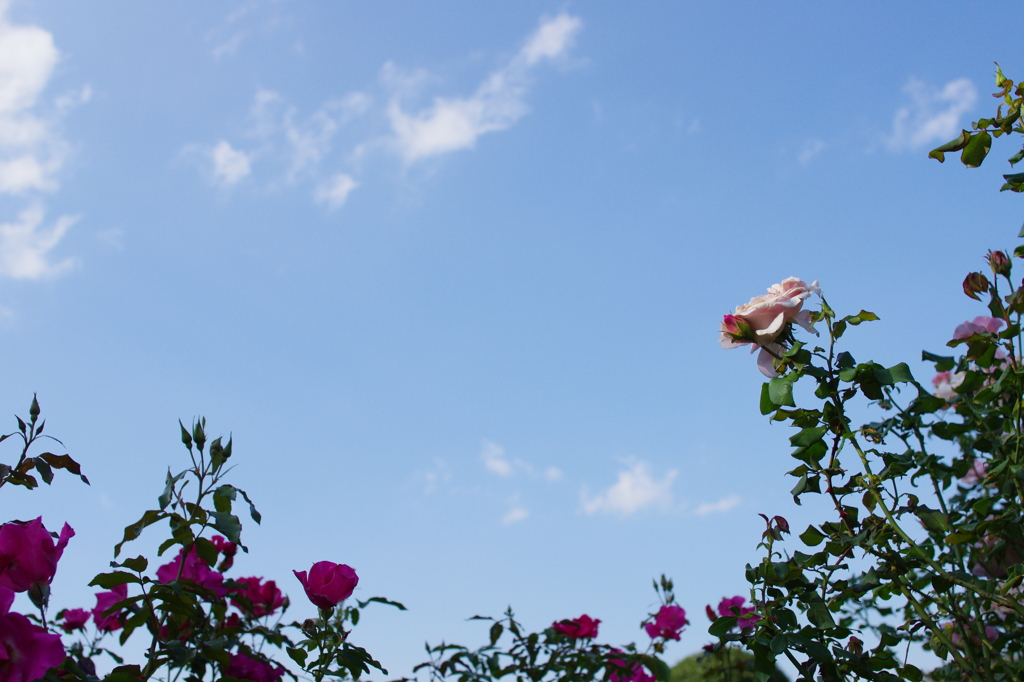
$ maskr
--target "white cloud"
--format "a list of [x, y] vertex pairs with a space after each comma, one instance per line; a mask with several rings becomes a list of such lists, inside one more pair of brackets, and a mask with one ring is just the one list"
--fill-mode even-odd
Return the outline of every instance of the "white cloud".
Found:
[[0, 275], [16, 279], [36, 279], [56, 276], [74, 267], [76, 263], [75, 259], [68, 258], [55, 263], [50, 261], [48, 257], [50, 251], [56, 246], [67, 231], [76, 221], [77, 217], [61, 216], [50, 228], [41, 228], [44, 212], [41, 204], [35, 203], [20, 213], [16, 221], [0, 224]]
[[510, 525], [525, 520], [529, 515], [528, 510], [521, 506], [515, 506], [508, 511], [502, 518], [501, 520], [504, 525]]
[[545, 479], [550, 482], [555, 482], [561, 480], [562, 476], [562, 471], [556, 467], [552, 466], [547, 468], [544, 474]]
[[291, 166], [288, 172], [288, 181], [293, 181], [303, 172], [317, 167], [322, 159], [330, 152], [333, 139], [341, 127], [367, 110], [373, 99], [361, 92], [353, 92], [343, 98], [330, 101], [319, 108], [306, 120], [301, 123], [295, 123], [295, 108], [289, 108], [284, 115], [283, 124], [283, 132], [291, 151]]
[[704, 503], [698, 506], [695, 512], [698, 516], [705, 516], [712, 513], [729, 511], [734, 508], [740, 503], [741, 499], [738, 495], [732, 494], [713, 503]]
[[209, 153], [213, 164], [213, 174], [215, 181], [222, 185], [226, 186], [235, 184], [250, 174], [251, 170], [251, 157], [244, 152], [234, 149], [226, 140], [220, 140]]
[[[0, 194], [19, 196], [55, 191], [58, 187], [57, 176], [67, 158], [69, 147], [57, 130], [59, 120], [72, 109], [90, 99], [91, 91], [87, 86], [75, 92], [59, 96], [49, 105], [39, 103], [60, 57], [51, 33], [38, 26], [10, 24], [6, 16], [8, 2], [0, 2]], [[44, 210], [39, 198], [32, 198], [15, 220], [0, 225], [0, 275], [18, 279], [32, 279], [55, 276], [71, 269], [76, 261], [70, 258], [56, 263], [49, 261], [49, 254], [78, 218], [63, 216], [47, 229], [42, 227]]]
[[325, 204], [332, 210], [339, 208], [344, 204], [350, 192], [359, 185], [352, 176], [343, 173], [339, 173], [318, 187], [314, 193], [314, 198], [317, 203]]
[[825, 149], [826, 145], [820, 138], [808, 138], [805, 142], [803, 147], [798, 156], [799, 163], [806, 166], [811, 160]]
[[581, 493], [582, 510], [588, 514], [599, 512], [617, 513], [626, 516], [649, 507], [656, 506], [666, 510], [672, 503], [671, 485], [678, 473], [676, 470], [669, 471], [660, 481], [653, 478], [646, 463], [638, 462], [627, 470], [618, 473], [617, 482], [601, 494], [591, 498], [584, 487]]
[[504, 455], [504, 448], [497, 444], [489, 441], [485, 441], [480, 455], [487, 469], [501, 476], [510, 476], [513, 472], [513, 468], [512, 464]]
[[431, 156], [473, 147], [481, 134], [507, 129], [529, 111], [524, 99], [530, 83], [530, 70], [543, 60], [557, 58], [569, 49], [582, 24], [579, 18], [564, 13], [550, 19], [545, 19], [506, 66], [490, 74], [471, 97], [463, 98], [435, 98], [431, 107], [417, 113], [407, 115], [395, 96], [387, 110], [397, 147], [407, 163]]
[[956, 136], [962, 127], [961, 120], [964, 114], [971, 110], [977, 100], [977, 92], [973, 82], [966, 78], [950, 81], [941, 90], [927, 85], [921, 81], [911, 78], [903, 90], [911, 98], [911, 103], [899, 109], [894, 118], [892, 135], [887, 138], [887, 144], [891, 150], [920, 147], [930, 144], [946, 142]]

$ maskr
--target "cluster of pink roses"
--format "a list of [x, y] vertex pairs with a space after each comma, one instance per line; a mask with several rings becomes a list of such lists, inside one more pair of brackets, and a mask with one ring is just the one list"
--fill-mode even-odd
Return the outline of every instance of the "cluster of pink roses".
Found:
[[719, 617], [727, 617], [734, 616], [738, 618], [737, 623], [737, 627], [745, 633], [750, 631], [755, 623], [759, 621], [761, 617], [755, 613], [755, 607], [745, 605], [746, 600], [741, 596], [735, 596], [731, 598], [723, 598], [719, 603], [717, 607], [717, 612], [718, 616], [716, 616], [710, 605], [706, 606], [706, 612], [709, 619], [713, 622]]
[[65, 523], [56, 544], [40, 518], [26, 523], [12, 522], [0, 526], [0, 680], [7, 682], [31, 682], [43, 676], [48, 670], [61, 664], [65, 658], [64, 648], [59, 635], [49, 633], [43, 628], [32, 624], [26, 616], [10, 611], [16, 592], [28, 592], [33, 601], [41, 606], [47, 604], [49, 589], [64, 549], [75, 531]]
[[757, 364], [761, 372], [768, 377], [778, 376], [774, 363], [775, 359], [779, 358], [791, 339], [791, 327], [794, 322], [813, 334], [817, 333], [813, 327], [810, 311], [803, 310], [803, 303], [812, 293], [820, 296], [821, 291], [817, 281], [809, 284], [794, 276], [770, 287], [767, 294], [752, 298], [748, 303], [737, 307], [734, 313], [725, 315], [720, 328], [720, 343], [722, 347], [729, 349], [751, 344], [751, 353], [760, 348]]

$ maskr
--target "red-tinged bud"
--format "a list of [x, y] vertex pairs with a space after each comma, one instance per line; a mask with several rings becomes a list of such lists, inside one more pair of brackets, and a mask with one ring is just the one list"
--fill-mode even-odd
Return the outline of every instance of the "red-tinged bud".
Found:
[[847, 650], [857, 655], [861, 655], [863, 652], [863, 641], [855, 636], [851, 636], [847, 644]]
[[714, 622], [718, 618], [714, 611], [710, 605], [706, 605], [706, 614], [710, 621]]
[[990, 288], [990, 283], [983, 273], [978, 272], [974, 272], [968, 274], [963, 283], [963, 290], [966, 295], [976, 300], [981, 300], [978, 294], [988, 292]]
[[721, 331], [727, 334], [737, 341], [754, 341], [755, 337], [750, 325], [741, 317], [729, 314], [726, 314], [723, 319]]
[[1000, 251], [990, 251], [987, 256], [990, 267], [995, 275], [1002, 275], [1009, 278], [1012, 265], [1010, 260], [1004, 252]]

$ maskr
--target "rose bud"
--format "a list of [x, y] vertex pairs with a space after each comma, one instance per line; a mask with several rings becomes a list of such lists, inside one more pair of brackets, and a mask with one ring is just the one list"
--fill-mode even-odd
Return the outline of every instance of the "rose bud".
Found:
[[995, 275], [1002, 275], [1009, 278], [1012, 265], [1010, 260], [1004, 252], [1000, 251], [990, 251], [987, 256], [990, 267]]
[[734, 315], [728, 314], [724, 316], [720, 330], [723, 334], [727, 334], [735, 340], [740, 341], [754, 341], [755, 338], [750, 326], [743, 318]]
[[966, 295], [976, 300], [981, 300], [977, 294], [987, 292], [991, 285], [985, 275], [979, 272], [974, 272], [968, 274], [963, 283], [963, 290]]

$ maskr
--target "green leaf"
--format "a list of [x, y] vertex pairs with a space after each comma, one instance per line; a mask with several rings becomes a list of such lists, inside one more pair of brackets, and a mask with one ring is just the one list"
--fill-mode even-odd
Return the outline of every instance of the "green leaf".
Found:
[[125, 568], [138, 573], [144, 572], [148, 566], [148, 560], [143, 556], [138, 556], [138, 557], [126, 559], [121, 564], [115, 564], [115, 566]]
[[115, 557], [117, 557], [123, 544], [139, 537], [145, 528], [163, 519], [167, 518], [170, 515], [162, 511], [148, 510], [139, 521], [126, 527], [124, 531], [123, 539], [115, 545], [114, 552]]
[[640, 658], [646, 667], [653, 673], [659, 682], [668, 682], [670, 678], [670, 667], [663, 661], [655, 656], [645, 655]]
[[491, 646], [494, 646], [502, 635], [504, 629], [502, 624], [498, 620], [492, 624], [489, 634]]
[[925, 528], [931, 531], [950, 531], [949, 521], [946, 515], [939, 510], [931, 509], [923, 505], [919, 505], [914, 511], [915, 515], [920, 519]]
[[904, 362], [893, 366], [888, 369], [890, 373], [892, 380], [897, 383], [910, 383], [914, 381], [911, 371], [908, 365]]
[[132, 583], [140, 584], [141, 580], [138, 576], [122, 571], [116, 571], [97, 575], [88, 585], [93, 586], [108, 590], [116, 586]]
[[942, 356], [925, 351], [922, 351], [922, 361], [935, 362], [935, 368], [937, 372], [947, 371], [951, 369], [955, 366], [955, 359], [951, 356]]
[[286, 647], [287, 655], [301, 667], [305, 670], [306, 660], [309, 653], [303, 649], [291, 647]]
[[840, 369], [844, 369], [854, 367], [856, 363], [853, 357], [850, 353], [844, 351], [838, 354], [836, 358], [836, 366]]
[[762, 415], [766, 415], [770, 414], [776, 410], [776, 405], [771, 401], [769, 386], [768, 382], [765, 382], [762, 386], [760, 401], [760, 411]]
[[854, 326], [858, 325], [862, 322], [869, 321], [875, 321], [879, 320], [878, 316], [874, 313], [862, 310], [856, 315], [848, 316], [844, 319]]
[[789, 439], [792, 446], [799, 447], [805, 447], [821, 440], [827, 430], [827, 426], [820, 426], [822, 427], [805, 428]]
[[957, 138], [934, 149], [929, 153], [928, 158], [934, 158], [943, 164], [944, 160], [945, 152], [949, 152], [958, 151], [964, 148], [970, 139], [970, 132], [966, 130], [962, 130], [962, 132]]
[[214, 528], [220, 532], [230, 541], [236, 544], [240, 544], [240, 534], [242, 527], [239, 519], [229, 512], [214, 511], [210, 513], [214, 520]]
[[777, 377], [769, 380], [768, 384], [769, 390], [769, 396], [772, 403], [777, 406], [785, 406], [796, 407], [793, 397], [793, 382], [796, 378], [792, 378], [788, 377]]
[[715, 637], [720, 638], [729, 632], [738, 623], [738, 616], [726, 616], [717, 618], [711, 625], [708, 630], [709, 634]]
[[812, 547], [819, 545], [826, 537], [817, 529], [810, 524], [803, 534], [798, 535], [805, 545]]
[[973, 134], [961, 154], [961, 162], [968, 168], [980, 167], [991, 148], [991, 137], [989, 133], [985, 131], [980, 131]]
[[809, 602], [808, 605], [807, 617], [811, 623], [820, 629], [825, 629], [835, 627], [836, 625], [831, 612], [825, 602], [819, 599]]

